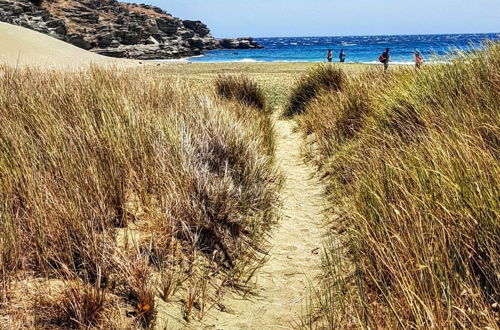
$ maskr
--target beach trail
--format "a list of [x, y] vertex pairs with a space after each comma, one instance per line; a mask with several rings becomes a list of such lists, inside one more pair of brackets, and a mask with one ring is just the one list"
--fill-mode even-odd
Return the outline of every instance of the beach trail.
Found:
[[218, 329], [296, 329], [305, 310], [310, 287], [320, 272], [321, 262], [322, 238], [321, 230], [323, 201], [321, 196], [322, 188], [319, 182], [314, 176], [314, 169], [303, 162], [300, 153], [301, 135], [293, 130], [293, 121], [276, 120], [276, 125], [278, 136], [277, 159], [286, 178], [286, 183], [284, 189], [283, 218], [280, 224], [271, 234], [269, 259], [263, 267], [258, 271], [254, 280], [256, 287], [255, 295], [244, 298], [236, 294], [225, 297], [224, 304], [231, 312], [212, 311], [204, 323], [207, 327]]

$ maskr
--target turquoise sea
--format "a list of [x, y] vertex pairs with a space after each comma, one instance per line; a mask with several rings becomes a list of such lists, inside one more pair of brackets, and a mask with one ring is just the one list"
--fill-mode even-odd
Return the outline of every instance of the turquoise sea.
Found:
[[347, 56], [346, 62], [371, 63], [377, 62], [378, 56], [387, 48], [391, 49], [393, 62], [404, 63], [413, 63], [413, 52], [417, 50], [422, 53], [426, 61], [439, 60], [443, 55], [452, 54], [458, 51], [472, 51], [483, 47], [485, 40], [500, 41], [500, 32], [491, 34], [465, 34], [443, 35], [412, 35], [378, 36], [322, 37], [294, 37], [254, 38], [266, 49], [250, 50], [223, 50], [209, 51], [203, 56], [189, 59], [190, 62], [316, 62], [326, 61], [326, 53], [328, 49], [332, 49], [334, 56], [334, 61], [338, 61], [338, 54], [343, 48]]

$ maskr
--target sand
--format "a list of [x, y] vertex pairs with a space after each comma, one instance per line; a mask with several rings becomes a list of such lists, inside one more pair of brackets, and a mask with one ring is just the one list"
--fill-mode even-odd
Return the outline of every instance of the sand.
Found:
[[278, 135], [277, 159], [286, 177], [286, 183], [282, 193], [284, 198], [283, 213], [283, 218], [278, 228], [272, 233], [270, 257], [268, 261], [258, 272], [256, 276], [257, 296], [246, 299], [235, 296], [226, 299], [224, 304], [230, 307], [234, 314], [220, 312], [216, 311], [208, 316], [204, 324], [220, 329], [290, 329], [297, 328], [300, 323], [300, 319], [304, 314], [311, 287], [314, 283], [321, 270], [322, 231], [323, 211], [322, 186], [314, 176], [314, 169], [304, 163], [300, 155], [300, 148], [302, 141], [299, 133], [293, 131], [293, 122], [280, 120], [276, 123]]
[[106, 65], [132, 65], [136, 61], [105, 57], [79, 48], [70, 44], [44, 34], [25, 28], [0, 22], [0, 64], [14, 65], [23, 66], [28, 65], [44, 69], [51, 68], [68, 68], [78, 69], [91, 64]]
[[222, 330], [241, 329], [295, 329], [300, 327], [301, 317], [307, 313], [307, 304], [313, 286], [321, 272], [322, 230], [324, 201], [322, 193], [324, 188], [316, 177], [314, 168], [304, 163], [300, 151], [302, 140], [300, 133], [294, 131], [294, 122], [290, 120], [276, 120], [276, 127], [278, 135], [277, 160], [286, 178], [286, 182], [282, 192], [283, 199], [282, 218], [277, 228], [271, 232], [269, 256], [267, 261], [256, 273], [252, 281], [254, 289], [251, 294], [244, 296], [239, 292], [227, 292], [222, 302], [225, 310], [214, 308], [207, 312], [203, 320], [193, 320], [189, 323], [185, 322], [174, 304], [162, 304], [159, 308], [159, 322], [156, 329], [218, 329]]

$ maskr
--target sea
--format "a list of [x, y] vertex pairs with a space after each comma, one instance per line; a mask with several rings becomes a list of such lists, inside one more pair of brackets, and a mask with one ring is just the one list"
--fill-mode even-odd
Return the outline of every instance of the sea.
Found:
[[343, 49], [347, 56], [346, 62], [355, 63], [377, 63], [379, 55], [387, 48], [391, 49], [392, 61], [396, 63], [413, 63], [413, 52], [419, 51], [426, 61], [439, 61], [458, 53], [474, 51], [485, 47], [488, 41], [500, 41], [500, 33], [492, 33], [488, 34], [461, 34], [439, 35], [405, 35], [383, 36], [353, 36], [331, 37], [287, 37], [255, 38], [265, 49], [249, 50], [221, 50], [209, 51], [203, 56], [187, 59], [191, 62], [325, 62], [327, 50], [332, 49], [334, 56], [334, 61], [338, 61], [338, 54]]

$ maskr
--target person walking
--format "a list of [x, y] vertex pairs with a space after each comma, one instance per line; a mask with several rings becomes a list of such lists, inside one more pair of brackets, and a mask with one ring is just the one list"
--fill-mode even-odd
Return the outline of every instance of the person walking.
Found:
[[346, 55], [343, 49], [340, 51], [339, 58], [341, 63], [344, 63], [346, 58]]
[[380, 62], [384, 64], [384, 70], [386, 71], [388, 69], [390, 60], [390, 50], [389, 48], [385, 48], [387, 49], [380, 55], [379, 60]]
[[417, 69], [420, 69], [422, 65], [423, 61], [423, 59], [420, 52], [419, 51], [415, 51], [414, 53], [415, 59], [415, 65]]
[[329, 49], [327, 53], [327, 61], [331, 63], [333, 59], [333, 54], [331, 49]]

